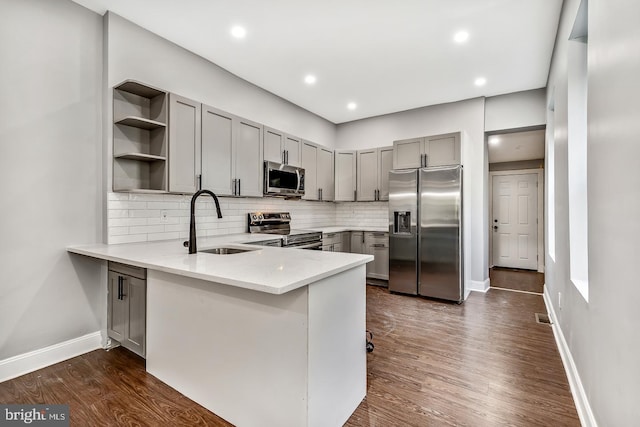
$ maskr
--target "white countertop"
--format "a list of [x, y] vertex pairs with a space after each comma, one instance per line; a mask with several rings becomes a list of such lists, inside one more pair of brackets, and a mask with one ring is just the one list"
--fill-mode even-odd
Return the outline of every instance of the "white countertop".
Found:
[[374, 260], [373, 256], [369, 255], [319, 251], [289, 248], [279, 248], [247, 245], [243, 243], [267, 240], [274, 235], [254, 234], [245, 233], [215, 237], [200, 237], [197, 242], [199, 251], [222, 246], [256, 249], [248, 252], [229, 255], [218, 255], [199, 252], [190, 256], [180, 240], [119, 244], [101, 244], [72, 246], [67, 248], [68, 252], [174, 274], [274, 294], [282, 294]]
[[315, 227], [307, 229], [311, 231], [316, 231], [324, 233], [335, 233], [349, 231], [379, 232], [387, 232], [389, 231], [388, 227], [359, 226], [329, 226], [325, 227]]

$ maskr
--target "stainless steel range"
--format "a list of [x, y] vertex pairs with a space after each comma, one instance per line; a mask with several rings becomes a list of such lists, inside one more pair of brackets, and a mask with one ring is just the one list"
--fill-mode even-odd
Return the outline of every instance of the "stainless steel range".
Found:
[[290, 248], [321, 250], [322, 244], [322, 233], [313, 231], [303, 230], [290, 230], [291, 215], [287, 212], [276, 212], [272, 213], [264, 212], [253, 212], [248, 214], [249, 233], [273, 234], [281, 237], [258, 242], [252, 242], [251, 244], [270, 246], [278, 246]]

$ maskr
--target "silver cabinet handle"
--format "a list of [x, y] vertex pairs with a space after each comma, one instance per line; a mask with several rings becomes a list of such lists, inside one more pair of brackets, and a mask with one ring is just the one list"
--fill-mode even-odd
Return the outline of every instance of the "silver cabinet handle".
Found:
[[320, 188], [319, 191], [319, 200], [322, 201], [323, 199], [323, 189]]
[[428, 167], [428, 154], [423, 155], [425, 156], [425, 165], [423, 166]]
[[236, 195], [237, 187], [237, 179], [232, 179], [232, 195]]
[[237, 195], [240, 196], [241, 194], [241, 179], [239, 179], [237, 180], [238, 184], [238, 190]]
[[353, 200], [356, 201], [357, 201], [357, 190], [354, 190], [354, 195]]
[[286, 164], [286, 150], [283, 150], [282, 153], [282, 163], [285, 164]]

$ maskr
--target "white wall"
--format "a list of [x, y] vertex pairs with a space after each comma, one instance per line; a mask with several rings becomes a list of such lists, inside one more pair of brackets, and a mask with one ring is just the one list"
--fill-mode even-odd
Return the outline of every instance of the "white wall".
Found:
[[546, 92], [545, 88], [519, 92], [487, 98], [485, 106], [485, 131], [488, 132], [502, 130], [522, 128], [544, 125], [546, 122]]
[[465, 254], [465, 280], [467, 289], [484, 289], [488, 284], [488, 201], [487, 188], [488, 165], [484, 131], [485, 104], [483, 97], [464, 101], [427, 107], [341, 124], [337, 128], [336, 149], [360, 149], [393, 145], [394, 140], [455, 132], [462, 132], [462, 163], [464, 167], [463, 207], [465, 236], [464, 240]]
[[234, 75], [214, 64], [146, 30], [111, 12], [107, 12], [106, 18], [108, 45], [108, 74], [107, 83], [109, 88], [127, 79], [134, 79], [195, 100], [331, 148], [335, 139], [335, 125], [328, 121]]
[[[639, 86], [640, 62], [636, 53], [640, 47], [640, 28], [636, 19], [640, 14], [640, 3], [626, 0], [589, 0], [588, 88], [588, 171], [588, 219], [589, 303], [585, 302], [569, 279], [569, 247], [567, 123], [567, 41], [579, 4], [579, 0], [565, 0], [548, 86], [548, 98], [555, 97], [555, 111], [553, 115], [555, 146], [555, 212], [548, 212], [555, 215], [555, 260], [547, 253], [546, 294], [556, 315], [559, 328], [566, 341], [566, 348], [583, 387], [585, 400], [578, 402], [578, 407], [591, 407], [594, 421], [601, 426], [636, 426], [640, 417], [638, 399], [640, 392], [640, 312], [637, 307], [638, 257], [640, 249], [640, 176], [637, 161], [640, 156], [640, 121]], [[586, 408], [586, 425], [592, 425]], [[562, 306], [558, 302], [558, 293], [562, 293]]]
[[100, 268], [98, 264], [71, 256], [64, 251], [66, 245], [101, 241], [102, 226], [101, 179], [102, 167], [101, 138], [102, 21], [99, 16], [69, 1], [31, 0], [4, 0], [0, 17], [0, 51], [2, 55], [2, 93], [0, 99], [0, 181], [2, 186], [0, 204], [3, 217], [2, 235], [0, 239], [0, 268], [3, 278], [0, 290], [0, 361], [11, 357], [98, 331], [105, 315], [99, 290]]

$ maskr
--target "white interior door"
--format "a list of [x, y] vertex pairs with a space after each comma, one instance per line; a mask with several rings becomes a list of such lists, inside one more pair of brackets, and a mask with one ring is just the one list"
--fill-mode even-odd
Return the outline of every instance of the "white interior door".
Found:
[[493, 176], [493, 216], [492, 220], [493, 234], [493, 266], [536, 270], [538, 265], [537, 258], [538, 226], [537, 221], [538, 205], [537, 174], [530, 174]]

